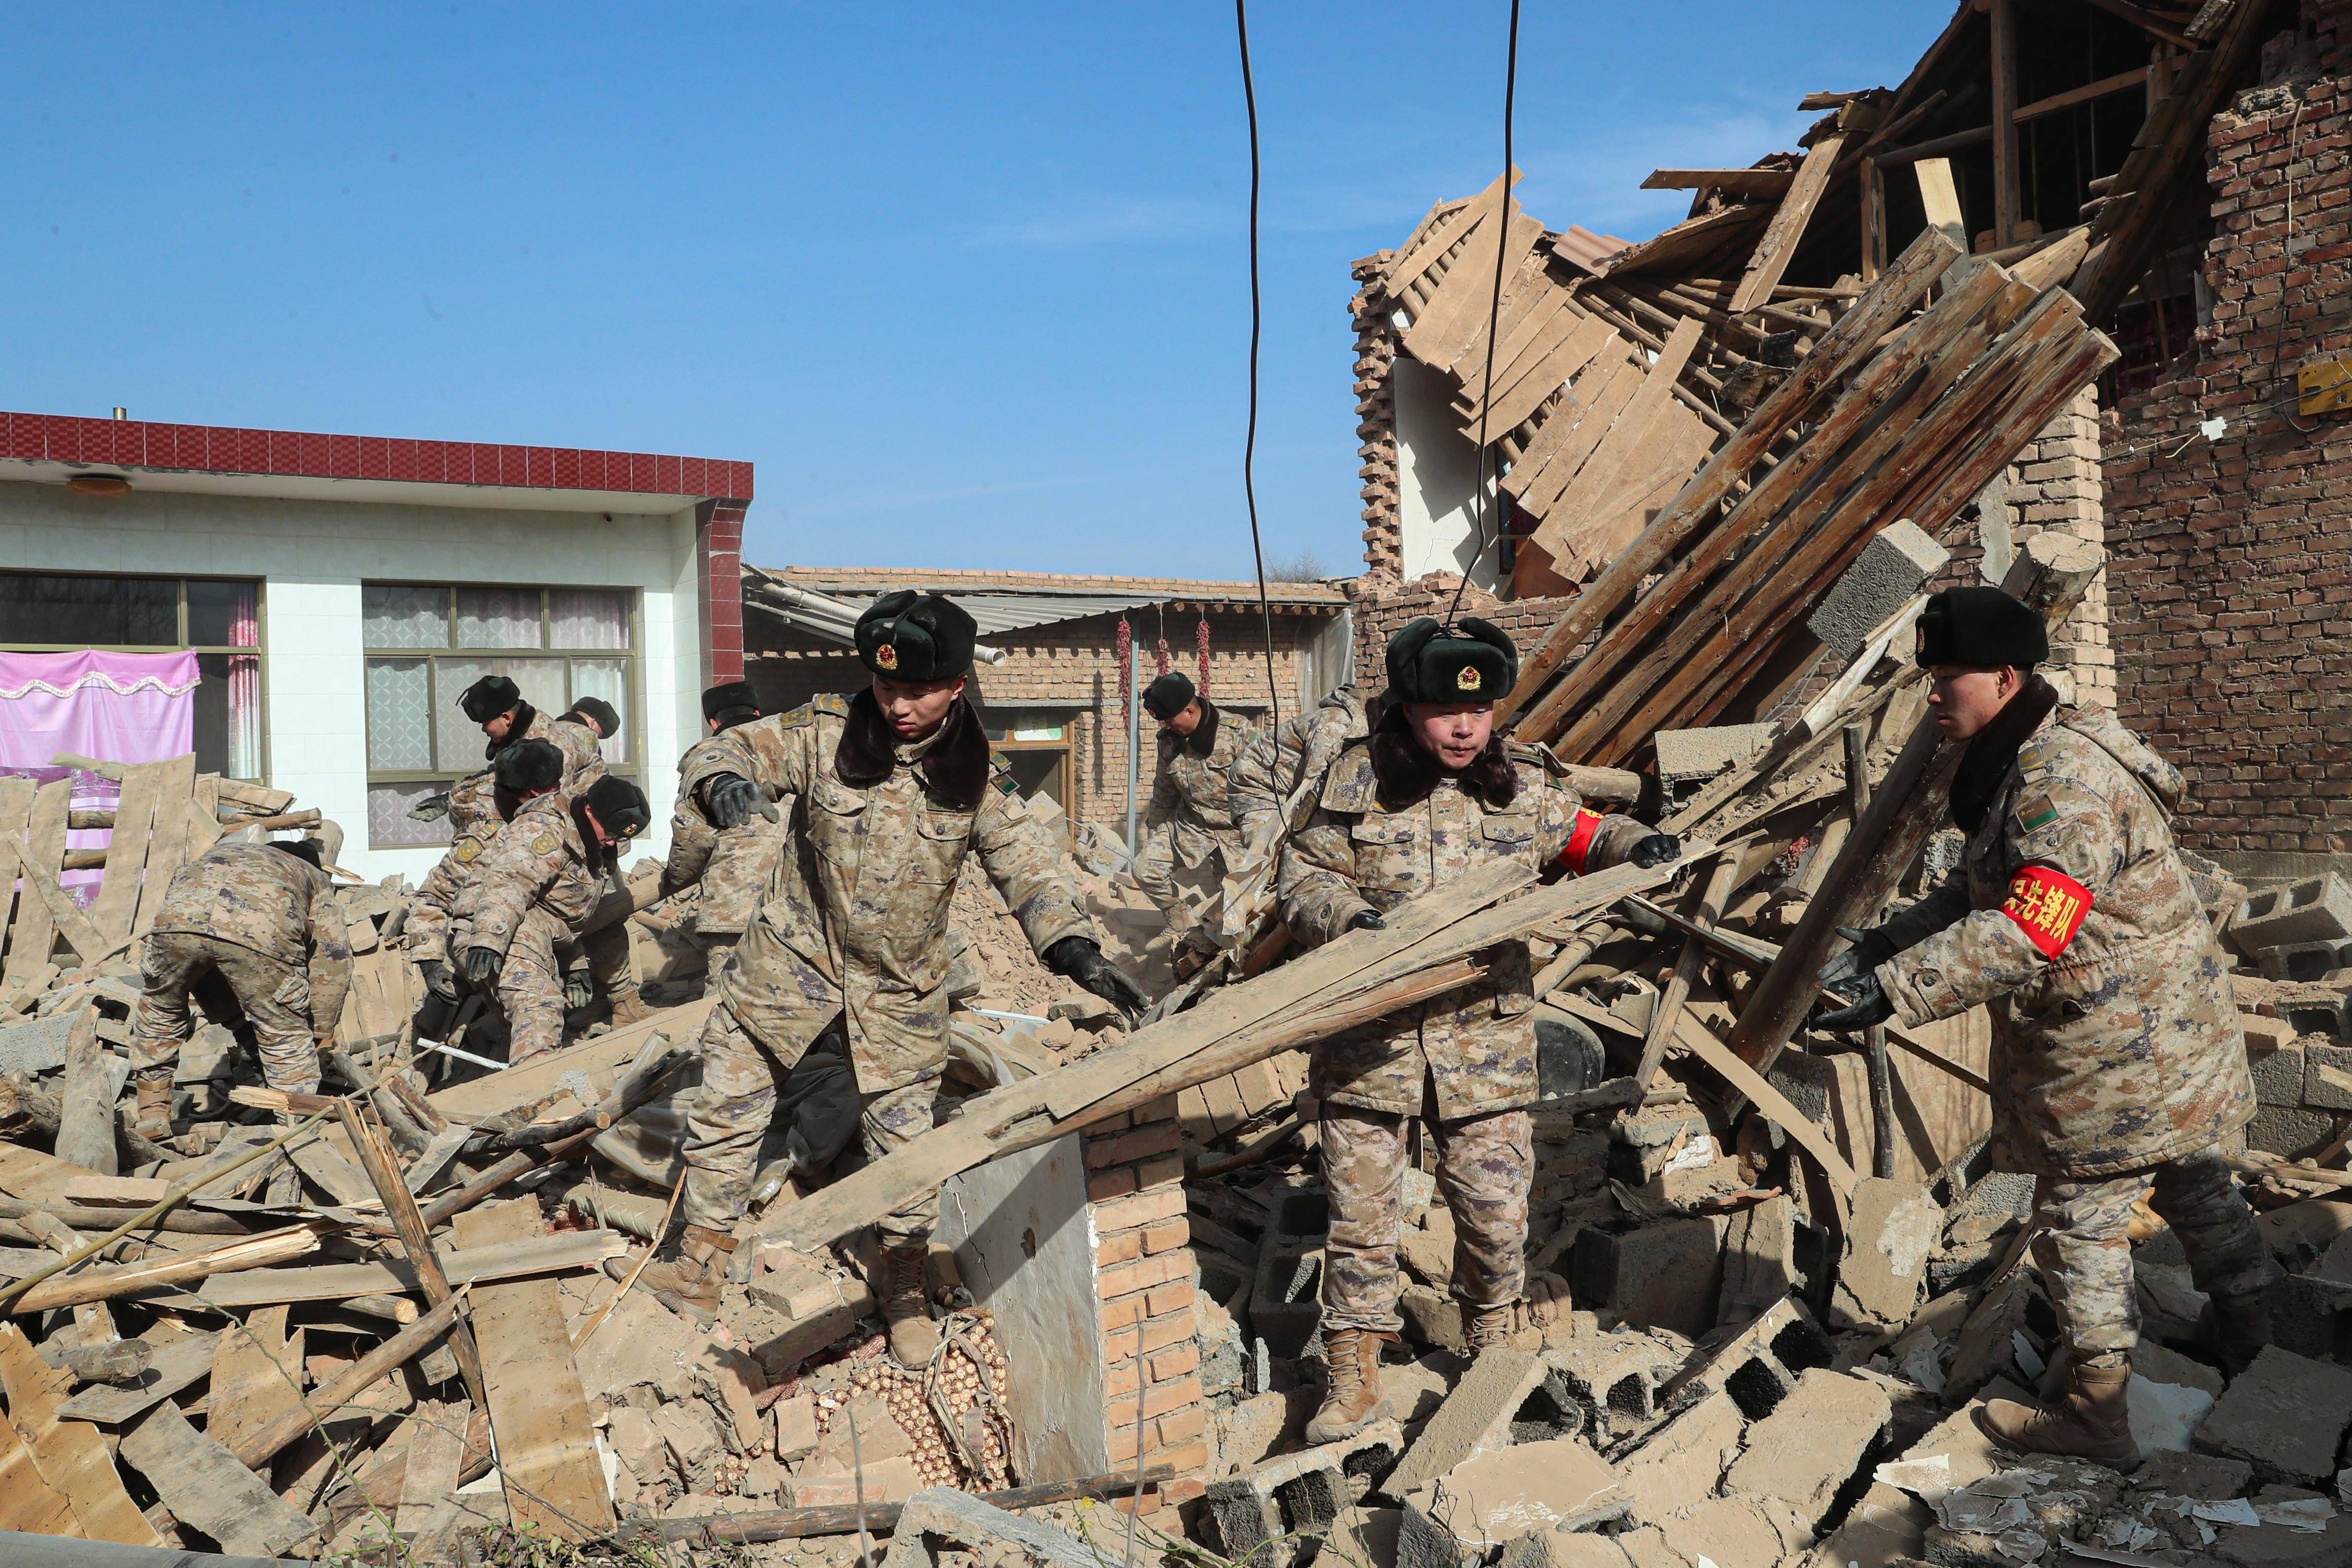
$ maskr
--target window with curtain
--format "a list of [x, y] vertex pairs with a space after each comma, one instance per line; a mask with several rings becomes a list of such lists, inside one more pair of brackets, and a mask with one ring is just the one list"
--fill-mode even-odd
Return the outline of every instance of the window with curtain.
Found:
[[267, 767], [263, 740], [263, 657], [260, 617], [262, 584], [257, 580], [49, 574], [0, 571], [0, 652], [64, 652], [83, 649], [120, 652], [196, 652], [199, 681], [194, 695], [193, 744], [198, 770], [243, 780], [263, 782]]
[[556, 717], [584, 697], [603, 698], [621, 715], [621, 726], [600, 747], [610, 769], [625, 776], [637, 777], [635, 595], [631, 590], [468, 584], [362, 584], [370, 843], [379, 848], [437, 845], [449, 841], [446, 820], [411, 816], [412, 806], [483, 767], [486, 737], [457, 705], [460, 693], [486, 674], [507, 675], [533, 707]]

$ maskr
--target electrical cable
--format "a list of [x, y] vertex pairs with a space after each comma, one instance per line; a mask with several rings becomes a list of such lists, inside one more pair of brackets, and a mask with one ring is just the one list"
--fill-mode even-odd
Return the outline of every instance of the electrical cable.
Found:
[[1262, 166], [1259, 129], [1247, 33], [1246, 0], [1234, 0], [1240, 65], [1247, 120], [1251, 174], [1248, 212], [1248, 243], [1251, 302], [1251, 330], [1248, 363], [1248, 405], [1244, 476], [1264, 635], [1264, 651], [1268, 679], [1269, 731], [1279, 730], [1279, 683], [1276, 674], [1274, 638], [1259, 520], [1254, 488], [1254, 457], [1259, 409], [1259, 366], [1262, 332], [1262, 290], [1260, 270], [1260, 204]]
[[1499, 465], [1488, 441], [1487, 421], [1491, 407], [1500, 299], [1509, 251], [1513, 205], [1511, 200], [1517, 58], [1521, 0], [1510, 0], [1503, 134], [1504, 150], [1501, 195], [1497, 210], [1497, 243], [1478, 426], [1479, 475], [1475, 497], [1476, 542], [1471, 559], [1465, 564], [1444, 621], [1450, 628], [1472, 572], [1486, 550], [1491, 508], [1489, 477], [1491, 468], [1494, 500], [1499, 500]]

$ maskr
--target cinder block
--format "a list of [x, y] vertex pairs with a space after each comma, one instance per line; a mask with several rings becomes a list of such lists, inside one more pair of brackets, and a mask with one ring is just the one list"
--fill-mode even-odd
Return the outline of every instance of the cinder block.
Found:
[[1949, 552], [1906, 518], [1884, 528], [1867, 544], [1808, 619], [1807, 626], [1834, 657], [1850, 658], [1863, 648], [1871, 632], [1907, 604], [1950, 559]]
[[2317, 1148], [2333, 1136], [2336, 1120], [2333, 1115], [2303, 1108], [2262, 1105], [2246, 1126], [2246, 1137], [2249, 1147], [2287, 1157], [2296, 1157]]
[[2292, 1044], [2250, 1054], [2249, 1068], [2260, 1106], [2296, 1107], [2304, 1102], [2306, 1070], [2305, 1050]]
[[1704, 1218], [1687, 1218], [1650, 1225], [1620, 1234], [1589, 1229], [1578, 1237], [1571, 1254], [1569, 1276], [1577, 1305], [1609, 1313], [1634, 1326], [1669, 1328], [1695, 1339], [1712, 1329], [1723, 1275], [1717, 1222]]
[[2314, 1109], [2352, 1110], [2352, 1047], [2313, 1045], [2304, 1049], [2305, 1074], [2303, 1103]]
[[1509, 1444], [1513, 1421], [1528, 1400], [1543, 1385], [1552, 1371], [1545, 1362], [1534, 1355], [1505, 1348], [1484, 1351], [1434, 1414], [1391, 1474], [1380, 1483], [1380, 1490], [1400, 1500], [1446, 1473], [1478, 1450]]
[[1661, 730], [1654, 736], [1661, 787], [1668, 807], [1677, 805], [1696, 788], [1762, 751], [1773, 740], [1774, 725], [1760, 723], [1685, 730]]
[[1205, 1494], [1207, 1509], [1227, 1561], [1268, 1568], [1281, 1562], [1302, 1566], [1312, 1561], [1324, 1536], [1358, 1494], [1380, 1483], [1393, 1468], [1404, 1446], [1401, 1426], [1392, 1419], [1373, 1424], [1353, 1437], [1272, 1459], [1242, 1475], [1209, 1483]]
[[1583, 1336], [1544, 1349], [1544, 1359], [1556, 1371], [1558, 1384], [1581, 1410], [1585, 1433], [1604, 1447], [1629, 1437], [1653, 1424], [1661, 1413], [1657, 1389], [1680, 1371], [1682, 1357], [1646, 1333], [1623, 1331], [1595, 1336]]
[[1252, 1330], [1279, 1357], [1297, 1358], [1313, 1333], [1319, 1316], [1319, 1285], [1324, 1262], [1323, 1245], [1328, 1221], [1328, 1196], [1318, 1187], [1296, 1187], [1284, 1192], [1273, 1202], [1269, 1223], [1262, 1237], [1258, 1263], [1250, 1299], [1249, 1314]]
[[1864, 1454], [1886, 1431], [1892, 1415], [1888, 1394], [1875, 1384], [1845, 1373], [1822, 1367], [1804, 1373], [1795, 1390], [1769, 1416], [1750, 1429], [1745, 1450], [1724, 1476], [1727, 1491], [1780, 1498], [1790, 1504], [1809, 1526], [1817, 1526]]
[[2336, 970], [2352, 964], [2352, 941], [2326, 941], [2286, 944], [2263, 948], [2254, 955], [2258, 967], [2267, 978], [2284, 983], [2299, 984], [2318, 982]]
[[1661, 1406], [1679, 1406], [1687, 1399], [1716, 1392], [1726, 1393], [1749, 1420], [1761, 1420], [1779, 1405], [1804, 1372], [1831, 1364], [1836, 1352], [1832, 1342], [1792, 1298], [1784, 1298], [1719, 1347], [1696, 1358], [1657, 1390]]
[[2248, 897], [2230, 923], [2227, 933], [2242, 953], [2253, 957], [2265, 948], [2352, 939], [2352, 886], [2333, 872], [2255, 892]]
[[2286, 1022], [2300, 1036], [2321, 1035], [2352, 1045], [2352, 994], [2321, 993], [2285, 1000], [2280, 1005]]

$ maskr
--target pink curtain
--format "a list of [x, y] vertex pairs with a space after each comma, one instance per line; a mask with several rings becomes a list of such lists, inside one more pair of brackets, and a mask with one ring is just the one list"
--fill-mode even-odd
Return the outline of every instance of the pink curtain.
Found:
[[199, 682], [198, 657], [193, 652], [138, 654], [82, 650], [60, 653], [0, 653], [0, 767], [44, 767], [59, 751], [126, 763], [163, 760], [193, 751], [194, 694]]

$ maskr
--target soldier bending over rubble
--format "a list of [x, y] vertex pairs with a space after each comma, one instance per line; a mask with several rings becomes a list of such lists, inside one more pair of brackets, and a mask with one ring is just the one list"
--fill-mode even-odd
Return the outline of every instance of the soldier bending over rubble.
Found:
[[1241, 851], [1242, 840], [1228, 797], [1228, 774], [1258, 733], [1246, 721], [1216, 707], [1181, 672], [1170, 671], [1152, 681], [1141, 694], [1142, 703], [1160, 724], [1155, 774], [1144, 824], [1144, 840], [1132, 869], [1137, 883], [1165, 916], [1181, 946], [1205, 955], [1216, 948], [1188, 896], [1213, 902]]

